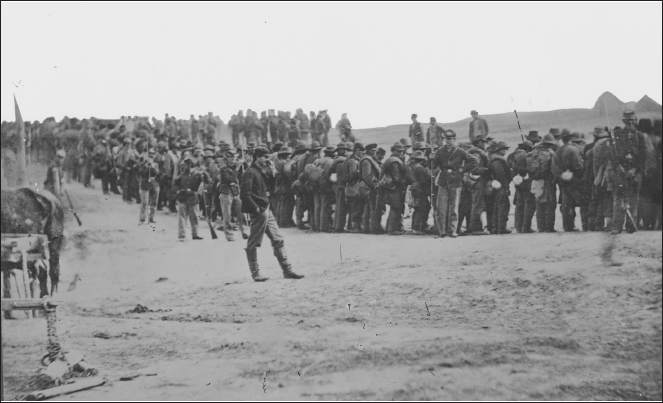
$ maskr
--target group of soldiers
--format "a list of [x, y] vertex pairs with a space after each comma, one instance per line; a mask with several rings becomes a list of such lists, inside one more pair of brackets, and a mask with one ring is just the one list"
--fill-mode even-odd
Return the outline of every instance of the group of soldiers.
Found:
[[[326, 232], [344, 232], [399, 235], [406, 233], [403, 223], [406, 207], [413, 208], [411, 234], [454, 238], [460, 235], [509, 234], [507, 224], [510, 208], [510, 184], [514, 183], [515, 229], [518, 233], [533, 233], [532, 220], [536, 214], [536, 229], [540, 232], [555, 232], [555, 212], [559, 203], [562, 216], [562, 229], [567, 232], [576, 231], [576, 212], [579, 208], [582, 231], [634, 231], [638, 229], [661, 229], [661, 120], [637, 119], [634, 111], [626, 110], [623, 116], [623, 127], [596, 127], [593, 133], [594, 141], [588, 145], [583, 134], [554, 128], [542, 137], [532, 130], [514, 152], [507, 156], [508, 145], [489, 136], [487, 123], [477, 116], [470, 124], [470, 142], [456, 143], [456, 132], [438, 127], [433, 117], [426, 138], [418, 128], [415, 114], [410, 128], [411, 138], [433, 142], [416, 141], [411, 148], [409, 139], [403, 139], [390, 148], [391, 155], [385, 159], [387, 151], [376, 144], [341, 142], [335, 147], [325, 146], [314, 140], [309, 146], [300, 141], [294, 149], [285, 146], [272, 150], [274, 182], [270, 205], [279, 226]], [[386, 206], [390, 207], [385, 228], [381, 225]], [[308, 227], [304, 221], [305, 212], [308, 218]], [[432, 226], [428, 221], [432, 210]]]
[[[268, 148], [278, 143], [294, 148], [301, 141], [309, 144], [315, 140], [325, 147], [329, 145], [329, 132], [332, 127], [331, 119], [327, 110], [320, 110], [317, 114], [310, 110], [310, 117], [299, 107], [293, 116], [289, 111], [280, 111], [276, 114], [274, 109], [262, 111], [260, 116], [249, 108], [245, 117], [242, 110], [230, 118], [228, 125], [231, 130], [233, 147], [238, 148], [243, 144], [253, 143], [259, 145], [266, 145]], [[355, 142], [352, 132], [352, 127], [346, 113], [342, 113], [342, 117], [334, 127], [338, 130], [343, 141]]]
[[[183, 187], [197, 195], [190, 211], [182, 216], [193, 222], [198, 217], [214, 219], [223, 217], [226, 203], [231, 212], [241, 210], [239, 198], [221, 203], [222, 194], [238, 195], [238, 188], [222, 182], [221, 173], [232, 169], [238, 185], [243, 172], [250, 167], [256, 147], [267, 145], [273, 170], [269, 205], [279, 226], [330, 232], [350, 232], [404, 234], [403, 217], [412, 216], [411, 233], [454, 237], [466, 234], [508, 234], [510, 183], [514, 182], [515, 230], [520, 233], [532, 232], [532, 222], [536, 214], [536, 227], [539, 232], [555, 230], [555, 210], [560, 203], [564, 231], [575, 231], [575, 210], [579, 209], [583, 230], [660, 229], [660, 120], [638, 119], [633, 111], [626, 111], [623, 117], [624, 127], [594, 129], [594, 142], [587, 144], [583, 134], [553, 128], [542, 138], [533, 130], [507, 158], [508, 145], [490, 137], [487, 123], [473, 110], [468, 142], [457, 143], [455, 132], [441, 128], [433, 117], [425, 135], [414, 113], [408, 136], [386, 150], [376, 145], [355, 141], [346, 113], [336, 125], [342, 141], [335, 147], [329, 145], [330, 118], [324, 110], [308, 118], [299, 108], [291, 119], [289, 112], [263, 112], [260, 118], [250, 110], [231, 119], [232, 145], [214, 139], [215, 122], [211, 114], [189, 125], [187, 136], [177, 138], [179, 120], [166, 116], [165, 123], [133, 117], [110, 122], [91, 119], [78, 122], [80, 128], [75, 139], [66, 119], [59, 126], [64, 134], [52, 146], [65, 151], [53, 157], [53, 164], [68, 173], [67, 180], [76, 179], [91, 186], [91, 176], [101, 179], [103, 193], [119, 193], [127, 203], [141, 203], [140, 222], [154, 221], [154, 211], [166, 209], [176, 214]], [[247, 226], [240, 214], [230, 214], [230, 228]], [[183, 184], [181, 177], [190, 165], [192, 176], [201, 180]], [[86, 156], [73, 165], [71, 154]], [[384, 229], [381, 223], [389, 205], [389, 215]]]
[[[101, 180], [102, 192], [120, 194], [127, 203], [140, 202], [139, 223], [155, 223], [155, 211], [165, 209], [179, 215], [178, 238], [184, 241], [186, 225], [190, 226], [192, 239], [199, 240], [199, 219], [206, 219], [211, 229], [218, 219], [228, 241], [233, 241], [236, 229], [248, 240], [247, 257], [255, 281], [265, 281], [258, 271], [255, 250], [267, 233], [287, 278], [302, 278], [291, 270], [278, 229], [291, 227], [316, 232], [402, 235], [407, 234], [454, 238], [460, 235], [509, 234], [508, 221], [512, 183], [516, 233], [532, 233], [534, 216], [538, 232], [555, 232], [555, 212], [559, 203], [564, 231], [577, 231], [575, 224], [578, 209], [582, 231], [634, 232], [638, 229], [661, 230], [661, 120], [638, 119], [634, 111], [624, 111], [621, 128], [595, 127], [592, 142], [587, 144], [584, 134], [553, 128], [542, 137], [534, 130], [507, 157], [508, 144], [490, 137], [488, 123], [473, 110], [469, 130], [469, 142], [457, 142], [456, 132], [442, 128], [432, 117], [425, 135], [414, 113], [408, 136], [387, 149], [355, 140], [345, 113], [336, 126], [342, 140], [335, 146], [329, 145], [329, 117], [324, 110], [307, 118], [300, 108], [291, 119], [287, 112], [258, 116], [253, 112], [233, 116], [230, 123], [233, 145], [218, 139], [213, 118], [200, 120], [200, 125], [189, 124], [186, 135], [178, 137], [181, 121], [166, 116], [165, 123], [123, 117], [118, 121], [85, 120], [78, 122], [79, 128], [64, 128], [52, 143], [53, 150], [37, 150], [32, 157], [38, 161], [53, 153], [44, 187], [59, 196], [63, 177], [91, 186], [92, 176]], [[411, 228], [407, 231], [402, 221], [411, 214]], [[72, 164], [72, 153], [80, 158], [77, 164]], [[389, 205], [386, 226], [381, 225]], [[3, 150], [8, 147], [3, 129]]]

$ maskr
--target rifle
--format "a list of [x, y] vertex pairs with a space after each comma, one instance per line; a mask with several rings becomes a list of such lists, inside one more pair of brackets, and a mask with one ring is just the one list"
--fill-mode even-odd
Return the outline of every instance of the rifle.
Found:
[[[208, 225], [210, 229], [211, 237], [212, 239], [216, 239], [218, 238], [216, 233], [212, 225], [211, 220], [211, 206], [208, 205], [212, 203], [205, 203], [207, 204], [206, 208], [207, 212], [207, 219]], [[207, 189], [205, 189], [203, 193], [208, 194]]]
[[521, 127], [517, 113], [517, 112], [514, 108], [514, 113], [516, 116], [521, 136], [521, 140], [524, 142], [525, 141], [524, 138]]
[[82, 223], [80, 219], [74, 209], [72, 201], [66, 189], [64, 189], [65, 194], [68, 200], [70, 206], [70, 210], [74, 215], [77, 221], [79, 226], [82, 226]]

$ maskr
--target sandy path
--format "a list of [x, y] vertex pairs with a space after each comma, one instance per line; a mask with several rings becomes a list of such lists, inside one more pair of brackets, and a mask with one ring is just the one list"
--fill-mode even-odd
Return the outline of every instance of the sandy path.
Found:
[[[80, 351], [111, 381], [102, 387], [64, 397], [69, 400], [224, 399], [404, 399], [661, 399], [661, 232], [620, 235], [614, 255], [626, 264], [621, 267], [603, 268], [597, 255], [602, 238], [600, 234], [549, 234], [472, 237], [438, 240], [431, 237], [315, 234], [289, 229], [283, 230], [294, 270], [307, 276], [301, 281], [284, 280], [267, 240], [258, 253], [261, 270], [270, 280], [262, 284], [251, 282], [241, 240], [228, 244], [220, 231], [218, 240], [211, 240], [206, 224], [200, 226], [205, 241], [176, 242], [176, 215], [159, 214], [156, 226], [137, 226], [138, 206], [123, 204], [118, 197], [103, 198], [100, 191], [69, 186], [85, 225], [79, 229], [69, 222], [69, 243], [63, 258], [63, 281], [57, 298], [64, 301], [58, 330], [66, 347]], [[12, 398], [36, 369], [46, 341], [44, 320], [29, 320], [2, 321], [5, 398]], [[157, 373], [122, 383], [118, 377], [134, 373]], [[126, 313], [138, 303], [160, 312]], [[74, 291], [65, 291], [77, 272], [80, 279]], [[94, 332], [107, 332], [109, 339], [92, 337]]]

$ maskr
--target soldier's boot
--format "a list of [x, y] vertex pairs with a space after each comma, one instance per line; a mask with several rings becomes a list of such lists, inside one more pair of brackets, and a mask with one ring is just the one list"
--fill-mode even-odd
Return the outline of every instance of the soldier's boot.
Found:
[[257, 250], [258, 249], [254, 248], [250, 249], [245, 249], [249, 266], [253, 280], [257, 282], [262, 282], [268, 280], [268, 278], [261, 276], [259, 272], [259, 267], [257, 259]]
[[291, 265], [288, 261], [286, 253], [284, 247], [280, 246], [281, 247], [274, 247], [274, 254], [278, 261], [283, 271], [284, 278], [289, 279], [300, 279], [304, 277], [304, 275], [299, 275], [293, 272]]
[[298, 218], [297, 221], [297, 228], [301, 230], [306, 230], [310, 228], [311, 227], [306, 226], [303, 221], [303, 218]]

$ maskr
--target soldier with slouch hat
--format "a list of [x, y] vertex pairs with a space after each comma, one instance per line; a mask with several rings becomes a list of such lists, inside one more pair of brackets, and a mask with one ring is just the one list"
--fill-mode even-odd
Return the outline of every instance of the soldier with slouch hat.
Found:
[[257, 248], [261, 246], [263, 238], [265, 234], [269, 237], [276, 257], [281, 267], [284, 277], [288, 279], [300, 279], [304, 277], [293, 272], [284, 247], [284, 240], [280, 233], [279, 228], [269, 206], [269, 182], [273, 181], [272, 172], [268, 163], [269, 150], [260, 146], [255, 149], [254, 158], [251, 165], [242, 176], [240, 195], [242, 206], [242, 212], [250, 214], [251, 221], [249, 238], [247, 242], [246, 253], [249, 266], [253, 280], [257, 282], [265, 281], [269, 279], [260, 275], [257, 257]]

